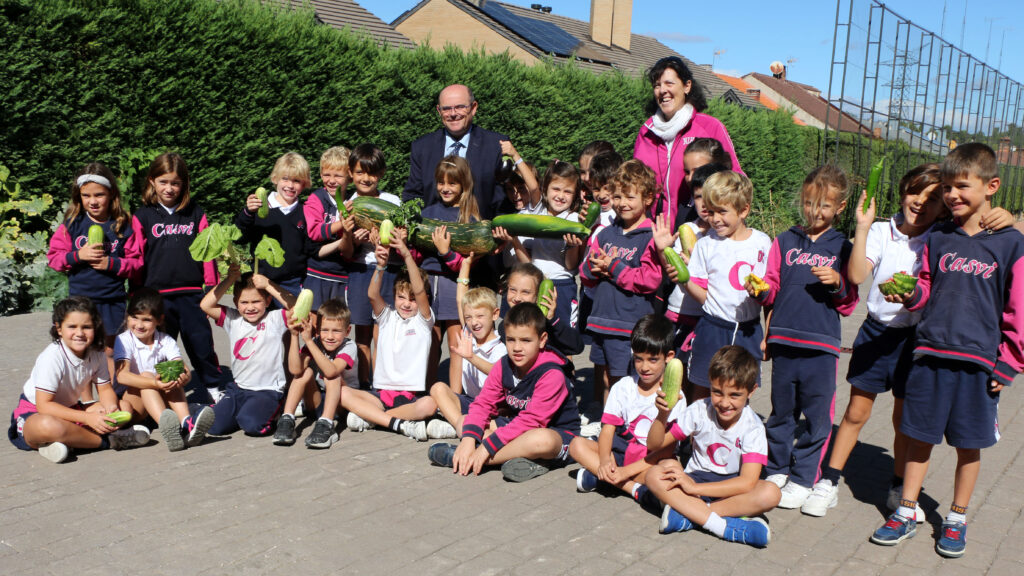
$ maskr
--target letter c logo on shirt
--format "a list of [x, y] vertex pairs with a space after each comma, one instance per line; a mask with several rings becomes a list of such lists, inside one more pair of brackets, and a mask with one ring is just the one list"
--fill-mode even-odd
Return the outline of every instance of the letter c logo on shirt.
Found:
[[752, 264], [741, 261], [735, 264], [730, 271], [729, 276], [729, 282], [734, 289], [740, 291], [746, 291], [740, 276], [744, 276], [741, 271], [745, 265], [751, 273], [754, 268]]
[[[238, 340], [235, 344], [233, 352], [236, 359], [241, 360], [247, 360], [251, 357], [254, 346], [247, 346], [251, 341], [254, 345], [257, 337], [245, 337]], [[247, 352], [247, 355], [243, 356], [243, 352]]]

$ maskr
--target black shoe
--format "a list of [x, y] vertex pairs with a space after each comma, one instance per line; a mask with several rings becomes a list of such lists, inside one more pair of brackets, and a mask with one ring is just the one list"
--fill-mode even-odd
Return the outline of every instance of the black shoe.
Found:
[[273, 438], [273, 443], [276, 445], [288, 446], [294, 444], [296, 437], [296, 422], [293, 416], [286, 414], [282, 414], [278, 419], [276, 426], [276, 431]]

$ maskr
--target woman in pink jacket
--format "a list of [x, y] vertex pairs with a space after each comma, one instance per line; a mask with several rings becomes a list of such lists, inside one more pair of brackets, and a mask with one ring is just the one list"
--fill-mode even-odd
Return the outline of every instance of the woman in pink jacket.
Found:
[[740, 165], [727, 131], [721, 121], [700, 112], [707, 107], [703, 91], [684, 62], [679, 57], [666, 57], [656, 62], [648, 72], [657, 109], [656, 113], [641, 126], [634, 147], [634, 157], [640, 160], [655, 172], [660, 193], [651, 209], [655, 215], [668, 211], [670, 223], [676, 221], [677, 210], [688, 210], [691, 201], [690, 192], [685, 182], [684, 152], [688, 144], [698, 137], [709, 137], [718, 140], [731, 157], [733, 170], [740, 172]]

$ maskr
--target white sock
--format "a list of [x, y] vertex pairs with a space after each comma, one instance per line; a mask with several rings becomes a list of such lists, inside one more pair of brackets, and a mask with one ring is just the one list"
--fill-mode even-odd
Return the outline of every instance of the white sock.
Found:
[[727, 526], [725, 519], [713, 512], [711, 512], [708, 519], [703, 526], [704, 529], [713, 534], [721, 538], [723, 537]]
[[286, 416], [287, 416], [293, 419], [295, 419], [295, 417], [293, 413], [285, 412], [281, 415]]
[[897, 510], [897, 514], [905, 518], [913, 520], [916, 516], [916, 509], [908, 507], [901, 504]]
[[317, 419], [320, 420], [321, 420], [333, 425], [333, 420], [332, 420], [322, 416]]
[[950, 511], [945, 519], [950, 522], [966, 523], [966, 515], [961, 513]]
[[631, 489], [631, 495], [634, 500], [637, 498], [637, 493], [641, 485], [640, 483], [634, 483]]

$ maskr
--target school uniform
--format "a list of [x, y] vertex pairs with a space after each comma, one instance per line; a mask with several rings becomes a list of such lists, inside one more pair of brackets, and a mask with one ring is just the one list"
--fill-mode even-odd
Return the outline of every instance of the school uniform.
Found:
[[[356, 245], [349, 265], [348, 304], [351, 315], [351, 324], [355, 326], [373, 326], [373, 313], [368, 294], [368, 289], [377, 265], [373, 244], [368, 241]], [[392, 307], [394, 300], [394, 281], [401, 268], [400, 264], [388, 262], [387, 269], [381, 273], [380, 295], [388, 305]], [[399, 198], [393, 194], [380, 192], [378, 198], [398, 206], [400, 202]]]
[[997, 412], [999, 394], [990, 391], [990, 381], [1009, 386], [1024, 366], [1024, 317], [1019, 313], [1024, 302], [1024, 238], [1013, 227], [993, 232], [982, 231], [970, 237], [957, 223], [951, 222], [935, 228], [929, 236], [918, 284], [907, 306], [911, 311], [923, 309], [923, 316], [917, 328], [914, 363], [908, 380], [901, 431], [913, 439], [937, 445], [944, 439], [956, 448], [977, 449], [989, 447], [999, 439]]
[[618, 466], [625, 466], [645, 458], [648, 452], [647, 443], [650, 428], [658, 413], [655, 403], [657, 397], [656, 392], [645, 395], [641, 394], [637, 382], [633, 377], [627, 376], [614, 383], [611, 388], [605, 403], [601, 420], [602, 425], [610, 425], [615, 427], [612, 449], [612, 455]]
[[[392, 408], [414, 401], [425, 392], [427, 366], [432, 339], [433, 317], [424, 318], [419, 311], [409, 318], [402, 318], [392, 307], [388, 306], [373, 318], [379, 326], [373, 380], [373, 388], [375, 395], [385, 403], [386, 408]], [[394, 400], [399, 397], [405, 399], [396, 404]]]
[[306, 231], [306, 223], [303, 208], [299, 201], [287, 206], [282, 205], [275, 191], [268, 196], [269, 211], [266, 218], [259, 218], [245, 207], [236, 215], [235, 224], [242, 233], [242, 240], [249, 244], [254, 263], [256, 259], [255, 249], [264, 236], [278, 241], [284, 252], [284, 263], [280, 266], [273, 266], [263, 260], [259, 264], [259, 273], [296, 297], [301, 290], [306, 274], [308, 258], [315, 253], [315, 246]]
[[[800, 226], [796, 226], [779, 235], [771, 246], [764, 278], [770, 287], [757, 298], [765, 306], [774, 306], [767, 338], [772, 359], [772, 411], [766, 425], [769, 448], [768, 474], [787, 474], [791, 482], [804, 487], [811, 487], [820, 477], [820, 466], [831, 435], [835, 406], [836, 380], [841, 339], [840, 316], [849, 316], [858, 302], [858, 289], [847, 280], [846, 270], [852, 246], [843, 234], [831, 228], [812, 241]], [[814, 266], [828, 266], [840, 272], [840, 283], [837, 289], [823, 285], [811, 271]], [[793, 442], [800, 412], [808, 422], [807, 429]]]
[[[581, 283], [594, 288], [594, 304], [589, 316], [587, 330], [594, 335], [590, 357], [593, 363], [607, 366], [610, 377], [617, 379], [627, 375], [631, 362], [630, 336], [637, 320], [654, 311], [654, 299], [662, 279], [662, 269], [653, 238], [653, 222], [645, 217], [634, 230], [625, 232], [619, 219], [592, 237], [580, 266]], [[612, 258], [608, 271], [610, 278], [596, 276], [591, 268], [590, 255], [599, 248]]]
[[318, 253], [322, 245], [337, 241], [344, 232], [340, 230], [336, 235], [331, 232], [331, 225], [341, 219], [335, 197], [324, 188], [320, 188], [313, 191], [302, 205], [308, 238], [314, 243], [313, 251], [308, 258], [304, 287], [313, 291], [313, 310], [317, 310], [326, 300], [335, 299], [343, 302], [347, 302], [348, 270], [345, 260], [338, 251], [322, 257]]
[[[464, 358], [462, 364], [461, 382], [463, 391], [457, 395], [460, 403], [461, 414], [466, 415], [473, 400], [477, 397], [485, 382], [488, 375]], [[497, 334], [494, 338], [482, 344], [478, 344], [474, 337], [472, 346], [474, 355], [479, 357], [493, 365], [497, 364], [507, 353], [507, 349], [501, 338]]]
[[[594, 286], [588, 286], [581, 281], [578, 319], [577, 326], [581, 333], [585, 345], [593, 345], [592, 335], [587, 329], [589, 317], [593, 307]], [[590, 238], [594, 237], [602, 230], [612, 224], [616, 216], [615, 212], [610, 209], [600, 213], [596, 224], [591, 234]]]
[[[180, 359], [182, 356], [175, 339], [160, 331], [155, 332], [153, 345], [149, 346], [145, 344], [132, 332], [128, 330], [117, 335], [114, 346], [114, 358], [115, 366], [122, 361], [128, 361], [128, 371], [133, 374], [156, 373], [156, 364], [166, 361]], [[114, 389], [120, 398], [128, 387], [121, 384], [115, 384]]]
[[[444, 257], [432, 251], [427, 253], [416, 252], [415, 255], [420, 262], [420, 267], [429, 275], [427, 279], [432, 296], [431, 305], [435, 321], [459, 321], [456, 297], [457, 280], [463, 259], [462, 255], [453, 250], [449, 251]], [[421, 215], [425, 218], [453, 223], [458, 222], [460, 213], [458, 206], [446, 206], [438, 202], [423, 209]]]
[[735, 345], [743, 347], [755, 358], [761, 358], [760, 346], [763, 340], [763, 330], [760, 323], [761, 305], [748, 294], [744, 286], [744, 278], [751, 273], [763, 278], [767, 265], [767, 258], [771, 245], [771, 239], [761, 231], [750, 229], [750, 235], [745, 241], [711, 235], [698, 240], [691, 255], [689, 267], [691, 281], [708, 291], [702, 307], [703, 314], [696, 324], [688, 362], [687, 379], [694, 384], [709, 389], [711, 384], [708, 373], [713, 355], [724, 346]]
[[[701, 303], [694, 299], [689, 297], [682, 286], [675, 284], [668, 296], [665, 316], [676, 325], [676, 331], [674, 345], [676, 352], [676, 357], [685, 363], [689, 362], [693, 336], [697, 323], [704, 314]], [[693, 232], [698, 240], [706, 236], [715, 236], [713, 229], [702, 230], [697, 223], [692, 222], [681, 222], [680, 225], [685, 225]], [[677, 238], [672, 248], [678, 253], [682, 253], [682, 240]]]
[[[575, 276], [575, 270], [568, 270], [565, 266], [565, 254], [569, 248], [562, 238], [542, 238], [520, 237], [521, 242], [530, 255], [532, 263], [543, 273], [545, 277], [552, 281], [557, 292], [557, 301], [555, 314], [559, 321], [564, 323], [573, 330], [577, 330], [578, 312], [577, 287]], [[567, 210], [556, 216], [570, 222], [579, 222], [579, 215]]]
[[[326, 350], [318, 335], [312, 341], [331, 362], [340, 357], [346, 363], [346, 367], [341, 374], [343, 385], [359, 390], [358, 371], [358, 352], [356, 343], [347, 337], [343, 340], [341, 346], [333, 351]], [[310, 360], [309, 366], [313, 371], [316, 383], [321, 390], [325, 389], [322, 370], [312, 357], [307, 346], [303, 346], [300, 352], [301, 356]]]

